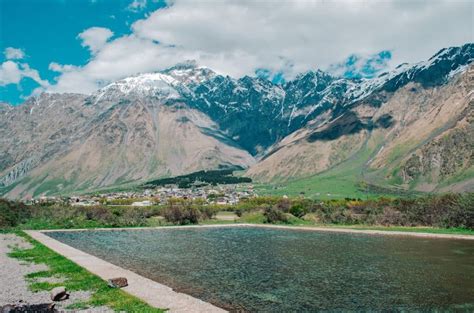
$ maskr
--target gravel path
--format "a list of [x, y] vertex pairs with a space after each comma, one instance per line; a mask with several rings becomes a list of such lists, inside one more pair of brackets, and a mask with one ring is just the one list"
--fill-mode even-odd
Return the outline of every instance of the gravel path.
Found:
[[[15, 247], [23, 249], [33, 248], [32, 246], [22, 238], [12, 234], [0, 234], [0, 313], [2, 306], [7, 304], [14, 305], [51, 303], [50, 295], [48, 291], [33, 292], [28, 289], [28, 284], [23, 276], [31, 273], [48, 270], [48, 267], [44, 264], [40, 264], [24, 263], [16, 259], [8, 257], [8, 253]], [[55, 308], [63, 312], [65, 307], [76, 302], [85, 301], [90, 297], [90, 292], [84, 291], [70, 292], [70, 299], [57, 303]], [[112, 312], [114, 311], [106, 307], [99, 307], [73, 312]], [[61, 277], [54, 277], [52, 278], [44, 278], [39, 281], [50, 281], [59, 282], [63, 280]]]

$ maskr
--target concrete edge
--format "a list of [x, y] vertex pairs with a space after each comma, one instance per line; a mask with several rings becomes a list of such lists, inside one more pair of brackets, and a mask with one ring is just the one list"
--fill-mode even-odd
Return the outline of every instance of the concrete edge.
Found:
[[143, 230], [158, 229], [162, 230], [175, 229], [212, 228], [233, 227], [256, 227], [280, 229], [315, 231], [343, 233], [356, 233], [372, 235], [410, 236], [411, 237], [433, 238], [450, 239], [474, 240], [474, 235], [450, 234], [427, 233], [419, 232], [400, 231], [382, 230], [370, 230], [330, 227], [297, 226], [262, 224], [235, 223], [233, 224], [221, 224], [199, 225], [175, 226], [142, 227], [132, 227], [110, 228], [68, 229], [62, 229], [40, 230], [41, 233], [54, 232], [66, 232], [75, 231], [98, 230], [112, 230], [116, 231], [123, 230]]
[[259, 227], [273, 228], [286, 229], [292, 229], [310, 231], [337, 232], [335, 233], [356, 233], [372, 235], [378, 235], [401, 236], [416, 237], [429, 238], [452, 239], [474, 240], [474, 236], [472, 235], [443, 234], [432, 233], [414, 232], [397, 231], [381, 230], [369, 230], [344, 228], [326, 227], [312, 227], [296, 226], [274, 225], [264, 225], [260, 224]]
[[211, 304], [183, 293], [178, 293], [168, 286], [161, 284], [130, 271], [115, 265], [58, 241], [42, 233], [42, 231], [36, 231], [26, 230], [25, 232], [34, 239], [92, 273], [98, 276], [106, 281], [111, 278], [118, 277], [126, 277], [128, 281], [128, 286], [121, 289], [142, 300], [151, 306], [157, 308], [169, 309], [170, 312], [226, 312], [226, 311]]

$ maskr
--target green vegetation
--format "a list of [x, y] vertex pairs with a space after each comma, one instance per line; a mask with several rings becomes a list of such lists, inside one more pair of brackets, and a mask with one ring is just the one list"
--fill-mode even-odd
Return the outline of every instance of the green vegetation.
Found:
[[5, 229], [46, 229], [69, 228], [121, 227], [152, 226], [150, 217], [159, 215], [163, 208], [159, 207], [143, 207], [139, 208], [115, 206], [90, 206], [86, 207], [82, 206], [52, 205], [26, 205], [20, 202], [11, 201], [0, 199], [0, 228]]
[[[89, 301], [75, 304], [71, 309], [85, 308], [91, 306], [107, 306], [117, 311], [136, 312], [164, 312], [164, 310], [153, 308], [139, 299], [132, 296], [122, 290], [108, 287], [107, 282], [94, 275], [67, 259], [34, 240], [22, 232], [17, 232], [18, 235], [22, 236], [33, 245], [33, 249], [16, 249], [8, 255], [26, 262], [43, 263], [47, 265], [50, 270], [31, 273], [26, 277], [29, 282], [32, 291], [49, 290], [60, 285], [64, 286], [71, 291], [91, 291], [92, 295]], [[60, 283], [36, 282], [36, 279], [41, 277], [54, 277], [56, 276], [64, 277], [65, 281]]]
[[255, 223], [272, 223], [294, 225], [316, 225], [366, 227], [404, 227], [417, 227], [439, 228], [444, 232], [474, 232], [474, 192], [464, 194], [451, 194], [404, 198], [381, 198], [364, 200], [351, 198], [335, 200], [315, 200], [306, 198], [258, 197], [246, 199], [235, 205], [210, 205], [204, 202], [181, 199], [171, 199], [167, 204], [144, 207], [98, 206], [82, 207], [26, 205], [18, 202], [0, 200], [0, 227], [4, 229], [38, 229], [153, 226], [163, 226], [177, 224], [182, 225], [202, 223], [221, 223], [214, 219], [215, 213], [224, 211], [233, 212], [239, 217], [238, 222]]
[[168, 185], [175, 184], [173, 185], [178, 185], [179, 188], [188, 188], [194, 185], [199, 184], [209, 184], [213, 185], [222, 184], [228, 184], [249, 183], [253, 181], [247, 177], [239, 177], [233, 176], [234, 169], [224, 169], [222, 170], [218, 170], [200, 171], [185, 175], [167, 178], [158, 179], [148, 182], [143, 185], [145, 187], [152, 187]]
[[182, 201], [177, 200], [173, 201], [170, 201], [166, 207], [162, 210], [165, 220], [173, 224], [187, 225], [188, 224], [197, 224], [201, 220], [207, 220], [212, 218], [216, 214], [217, 210], [209, 206], [197, 205], [191, 201]]
[[296, 196], [302, 194], [306, 197], [314, 199], [342, 199], [346, 197], [364, 198], [371, 197], [371, 198], [380, 196], [381, 194], [360, 188], [360, 182], [364, 180], [363, 174], [365, 170], [365, 163], [370, 159], [373, 154], [375, 149], [370, 148], [366, 145], [350, 158], [328, 170], [312, 176], [288, 181], [281, 184], [261, 184], [255, 186], [259, 194], [281, 196], [285, 195], [292, 196]]

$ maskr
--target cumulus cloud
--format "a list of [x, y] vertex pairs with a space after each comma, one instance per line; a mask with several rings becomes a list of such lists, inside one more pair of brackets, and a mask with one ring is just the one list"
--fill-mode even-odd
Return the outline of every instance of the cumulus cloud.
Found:
[[101, 48], [104, 47], [108, 40], [113, 36], [113, 32], [110, 29], [101, 27], [92, 27], [87, 29], [79, 34], [78, 36], [82, 41], [82, 46], [88, 47], [91, 52], [91, 54], [95, 54], [100, 51]]
[[5, 86], [11, 84], [19, 84], [23, 78], [29, 78], [33, 80], [39, 84], [41, 88], [45, 89], [45, 88], [49, 87], [49, 81], [41, 79], [38, 71], [34, 69], [30, 68], [29, 64], [19, 61], [19, 60], [24, 58], [25, 55], [23, 50], [9, 47], [4, 50], [4, 55], [7, 60], [0, 64], [0, 86]]
[[[429, 0], [411, 1], [406, 0], [366, 1], [342, 0], [336, 1], [306, 0], [279, 2], [240, 0], [224, 0], [217, 2], [175, 0], [165, 8], [157, 10], [147, 17], [134, 23], [131, 28], [131, 34], [111, 40], [112, 31], [102, 28], [92, 28], [80, 34], [83, 44], [91, 49], [93, 56], [88, 64], [80, 67], [54, 66], [61, 73], [55, 86], [50, 87], [51, 91], [71, 91], [88, 93], [109, 82], [136, 73], [163, 69], [184, 60], [195, 59], [198, 63], [235, 77], [267, 71], [272, 78], [276, 76], [290, 79], [300, 72], [319, 68], [350, 75], [366, 77], [404, 62], [416, 62], [426, 59], [441, 48], [472, 42], [472, 12], [474, 4], [468, 1]], [[382, 51], [390, 51], [390, 59], [376, 54]]]
[[19, 63], [11, 60], [7, 60], [0, 65], [0, 86], [4, 86], [10, 84], [19, 84], [23, 78], [29, 78], [33, 80], [38, 83], [41, 87], [45, 88], [49, 86], [48, 81], [42, 80], [37, 70], [30, 68], [28, 64], [24, 63]]
[[23, 50], [11, 47], [7, 47], [4, 52], [4, 54], [7, 60], [22, 59], [23, 59], [25, 55]]

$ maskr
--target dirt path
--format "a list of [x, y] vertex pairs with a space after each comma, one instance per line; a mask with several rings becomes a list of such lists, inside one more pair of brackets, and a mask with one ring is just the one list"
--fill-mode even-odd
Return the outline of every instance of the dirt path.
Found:
[[[8, 253], [15, 247], [23, 249], [33, 248], [30, 244], [20, 237], [13, 234], [0, 234], [0, 312], [3, 305], [27, 305], [51, 303], [50, 295], [48, 291], [33, 292], [28, 289], [28, 283], [23, 276], [31, 273], [48, 270], [47, 266], [43, 264], [36, 264], [24, 263], [16, 259], [8, 257]], [[87, 300], [90, 296], [90, 292], [82, 291], [79, 291], [70, 293], [70, 299], [56, 304], [55, 308], [61, 311], [65, 310], [67, 306], [76, 302]], [[105, 307], [100, 307], [74, 312], [114, 312]], [[58, 282], [63, 281], [59, 276], [41, 281]]]

